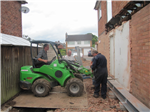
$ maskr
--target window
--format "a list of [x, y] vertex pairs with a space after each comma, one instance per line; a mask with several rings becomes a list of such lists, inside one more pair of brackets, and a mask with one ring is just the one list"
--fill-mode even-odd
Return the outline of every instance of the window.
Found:
[[90, 44], [90, 41], [84, 41], [84, 44]]
[[73, 41], [68, 41], [68, 45], [75, 45], [75, 42]]
[[77, 44], [80, 45], [81, 45], [81, 41], [77, 41]]
[[98, 12], [99, 10], [99, 20], [102, 16], [101, 4], [100, 4], [99, 8]]
[[109, 22], [112, 17], [112, 0], [107, 0], [107, 22]]

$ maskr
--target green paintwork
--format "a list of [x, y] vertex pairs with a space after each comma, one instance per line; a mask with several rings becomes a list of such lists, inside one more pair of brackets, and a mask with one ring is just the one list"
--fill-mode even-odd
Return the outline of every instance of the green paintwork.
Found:
[[[65, 81], [69, 78], [73, 78], [75, 77], [73, 73], [78, 73], [82, 74], [89, 75], [93, 76], [91, 72], [87, 69], [82, 66], [81, 65], [78, 69], [78, 67], [74, 66], [78, 71], [74, 71], [70, 69], [66, 68], [67, 64], [64, 60], [62, 63], [59, 63], [58, 59], [57, 59], [54, 61], [49, 65], [43, 65], [42, 67], [38, 68], [32, 68], [32, 66], [25, 66], [21, 67], [20, 76], [20, 81], [26, 81], [31, 83], [32, 85], [33, 83], [36, 79], [43, 78], [49, 81], [49, 82], [54, 81], [60, 82], [59, 83], [63, 88], [65, 85]], [[59, 78], [55, 76], [55, 72], [57, 71], [61, 71], [63, 75]], [[42, 75], [42, 73], [49, 75], [52, 79], [51, 80], [46, 77], [47, 76]]]
[[[21, 81], [26, 81], [32, 83], [37, 79], [39, 78], [43, 78], [49, 81], [58, 81], [61, 86], [64, 86], [64, 84], [67, 78], [68, 79], [70, 77], [76, 77], [72, 74], [74, 73], [70, 73], [71, 69], [70, 71], [66, 68], [64, 63], [59, 64], [58, 60], [56, 60], [49, 65], [43, 65], [42, 67], [38, 68], [32, 68], [32, 66], [25, 66], [21, 67], [21, 71], [20, 78]], [[58, 71], [58, 70], [62, 72], [63, 74], [64, 75], [60, 78], [58, 78], [55, 76], [55, 72]], [[48, 75], [52, 77], [52, 80], [50, 80], [45, 76], [39, 73], [43, 73]], [[32, 79], [27, 79], [27, 77], [32, 77]], [[34, 72], [31, 71], [31, 67], [32, 69]], [[35, 72], [40, 72], [38, 73], [33, 73]]]

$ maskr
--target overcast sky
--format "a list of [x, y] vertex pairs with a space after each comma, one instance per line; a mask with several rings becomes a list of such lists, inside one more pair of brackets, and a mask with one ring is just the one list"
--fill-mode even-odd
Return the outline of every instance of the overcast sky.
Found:
[[21, 6], [27, 6], [30, 10], [29, 13], [22, 13], [22, 15], [23, 35], [27, 35], [33, 39], [38, 40], [43, 40], [58, 41], [65, 42], [65, 36], [66, 32], [70, 35], [77, 34], [81, 34], [92, 33], [97, 36], [98, 32], [97, 25], [97, 12], [94, 8], [96, 1], [97, 0], [39, 0], [25, 0], [29, 3]]

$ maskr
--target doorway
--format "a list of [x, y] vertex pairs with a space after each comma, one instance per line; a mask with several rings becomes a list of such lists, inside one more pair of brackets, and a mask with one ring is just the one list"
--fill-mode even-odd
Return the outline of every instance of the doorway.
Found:
[[110, 36], [110, 74], [115, 77], [115, 48], [114, 50], [115, 46], [115, 42], [114, 44], [115, 40], [114, 42], [114, 36]]

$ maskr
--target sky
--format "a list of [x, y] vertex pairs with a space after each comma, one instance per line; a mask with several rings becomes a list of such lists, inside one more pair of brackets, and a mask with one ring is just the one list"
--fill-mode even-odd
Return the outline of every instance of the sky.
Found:
[[65, 42], [65, 37], [66, 33], [69, 35], [83, 34], [92, 33], [97, 36], [98, 32], [98, 28], [97, 23], [98, 23], [97, 16], [97, 12], [94, 8], [96, 1], [97, 0], [25, 0], [29, 3], [21, 6], [23, 6], [27, 7], [31, 10], [27, 13], [22, 13], [22, 25], [23, 35], [28, 35], [31, 39], [38, 40], [43, 40], [56, 41]]

